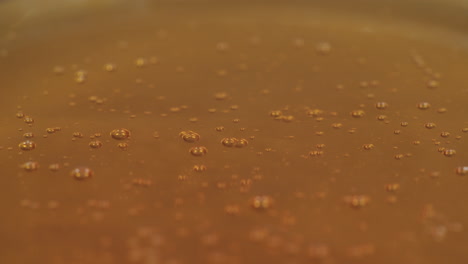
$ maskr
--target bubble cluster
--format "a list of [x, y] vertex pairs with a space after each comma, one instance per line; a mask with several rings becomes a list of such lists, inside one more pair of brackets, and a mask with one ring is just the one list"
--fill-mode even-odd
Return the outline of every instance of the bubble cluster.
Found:
[[238, 139], [233, 137], [229, 137], [227, 138], [223, 138], [221, 141], [222, 145], [226, 147], [235, 147], [240, 148], [244, 147], [248, 145], [248, 140], [243, 138]]
[[124, 128], [118, 128], [120, 129], [115, 129], [110, 132], [110, 136], [114, 139], [119, 140], [124, 140], [130, 137], [130, 131]]
[[89, 179], [94, 176], [94, 173], [90, 168], [86, 167], [78, 167], [74, 169], [70, 173], [72, 177], [73, 177], [77, 180], [85, 180]]
[[200, 140], [200, 135], [198, 133], [191, 131], [183, 131], [179, 133], [179, 137], [181, 137], [184, 141], [189, 143], [193, 143]]

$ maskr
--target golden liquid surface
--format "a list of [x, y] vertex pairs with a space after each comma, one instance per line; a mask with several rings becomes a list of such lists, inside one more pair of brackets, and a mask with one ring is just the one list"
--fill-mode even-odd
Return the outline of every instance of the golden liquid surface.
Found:
[[[0, 149], [1, 194], [0, 263], [100, 263], [289, 263], [464, 263], [468, 262], [467, 212], [468, 164], [468, 85], [468, 42], [460, 27], [437, 24], [428, 14], [400, 19], [388, 12], [352, 13], [360, 7], [336, 9], [304, 4], [239, 5], [167, 4], [138, 1], [117, 6], [100, 3], [29, 6], [31, 12], [22, 12], [21, 3], [1, 2], [0, 74], [1, 78]], [[454, 17], [453, 26], [463, 23]]]

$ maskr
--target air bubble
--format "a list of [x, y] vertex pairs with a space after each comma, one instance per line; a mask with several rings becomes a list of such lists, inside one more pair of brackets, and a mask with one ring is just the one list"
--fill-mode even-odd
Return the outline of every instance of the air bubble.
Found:
[[444, 137], [445, 138], [450, 136], [450, 133], [448, 132], [441, 132], [441, 137]]
[[240, 140], [239, 138], [235, 144], [235, 147], [240, 148], [244, 147], [248, 145], [248, 141], [246, 139], [242, 138]]
[[384, 102], [377, 102], [376, 104], [376, 108], [382, 110], [387, 108], [388, 107], [388, 103]]
[[29, 116], [25, 116], [23, 120], [26, 124], [31, 125], [34, 123], [34, 119], [33, 118]]
[[328, 55], [331, 51], [332, 48], [330, 43], [326, 42], [321, 42], [317, 44], [315, 48], [318, 53], [324, 55]]
[[28, 140], [22, 142], [18, 145], [21, 150], [26, 151], [34, 150], [36, 148], [36, 144], [32, 141]]
[[431, 104], [427, 102], [422, 102], [418, 104], [417, 107], [422, 110], [425, 110], [430, 108], [431, 106]]
[[120, 142], [122, 143], [118, 143], [117, 145], [120, 149], [125, 151], [126, 150], [128, 149], [128, 144], [124, 142]]
[[374, 144], [364, 144], [363, 147], [363, 149], [368, 150], [370, 150], [374, 148], [375, 147]]
[[437, 112], [442, 114], [443, 113], [447, 112], [447, 109], [442, 107], [442, 108], [437, 109]]
[[319, 150], [313, 150], [315, 151], [310, 151], [309, 154], [309, 156], [316, 157], [318, 157], [323, 156], [324, 152]]
[[446, 149], [443, 151], [443, 155], [447, 157], [451, 157], [455, 155], [456, 154], [456, 150], [452, 149]]
[[72, 175], [71, 176], [78, 180], [85, 180], [89, 179], [94, 176], [94, 172], [90, 169], [86, 167], [80, 167], [73, 169], [70, 174]]
[[398, 183], [392, 183], [390, 184], [386, 184], [385, 186], [385, 190], [387, 190], [389, 192], [394, 192], [398, 190], [399, 190], [400, 186]]
[[323, 115], [324, 111], [320, 109], [312, 109], [308, 111], [307, 110], [307, 115], [313, 117], [319, 117]]
[[28, 133], [24, 133], [23, 136], [25, 138], [33, 138], [34, 136], [35, 135], [31, 132], [26, 132]]
[[364, 116], [365, 114], [366, 113], [362, 110], [355, 110], [351, 112], [351, 116], [356, 118], [360, 118]]
[[439, 82], [435, 80], [430, 80], [429, 82], [428, 80], [427, 86], [428, 88], [433, 89], [439, 87]]
[[126, 139], [130, 137], [130, 131], [124, 128], [119, 128], [121, 129], [116, 129], [112, 130], [110, 134], [112, 138], [116, 139], [117, 140], [122, 140]]
[[193, 147], [189, 149], [189, 153], [193, 155], [194, 156], [203, 156], [207, 154], [207, 148], [203, 146], [196, 146], [198, 147]]
[[333, 123], [331, 126], [336, 129], [339, 129], [343, 127], [343, 124], [341, 123]]
[[216, 44], [216, 49], [219, 51], [224, 52], [222, 51], [227, 51], [229, 48], [229, 44], [225, 42], [220, 42]]
[[116, 65], [111, 63], [106, 64], [104, 66], [104, 70], [108, 72], [114, 72], [116, 69]]
[[25, 170], [29, 172], [36, 171], [39, 167], [39, 163], [34, 161], [27, 161], [29, 162], [25, 162], [21, 167]]
[[75, 72], [75, 82], [76, 82], [80, 84], [84, 83], [86, 81], [87, 77], [87, 72], [82, 70], [78, 70], [80, 71]]
[[83, 138], [83, 134], [80, 132], [75, 132], [71, 135], [75, 138]]
[[283, 122], [287, 122], [288, 123], [294, 121], [295, 117], [294, 119], [294, 116], [291, 115], [285, 116], [284, 115], [280, 117]]
[[387, 116], [385, 115], [379, 115], [377, 118], [377, 120], [381, 121], [385, 121], [387, 118]]
[[425, 126], [427, 129], [432, 129], [436, 127], [436, 124], [434, 123], [426, 123]]
[[458, 175], [463, 176], [468, 175], [468, 166], [460, 166], [458, 167], [457, 167], [455, 171]]
[[53, 163], [55, 164], [50, 164], [49, 166], [49, 170], [54, 171], [54, 172], [59, 170], [60, 169], [60, 165], [57, 163]]
[[65, 71], [63, 67], [59, 66], [54, 66], [52, 70], [54, 74], [58, 75], [62, 75], [64, 72]]
[[207, 170], [207, 167], [204, 165], [194, 165], [193, 168], [194, 171], [197, 172], [202, 172]]
[[225, 92], [218, 92], [220, 93], [216, 93], [214, 96], [215, 99], [218, 100], [226, 100], [228, 98], [228, 94]]
[[232, 137], [228, 138], [223, 138], [221, 141], [222, 145], [226, 146], [227, 147], [234, 147], [236, 144], [238, 140], [235, 138]]
[[90, 147], [95, 149], [100, 148], [104, 145], [103, 144], [101, 141], [97, 140], [94, 140], [90, 142], [89, 145]]
[[138, 58], [135, 61], [135, 65], [140, 68], [146, 66], [147, 64], [147, 62], [145, 58], [140, 58], [142, 57]]
[[270, 116], [274, 117], [278, 117], [282, 116], [282, 111], [278, 110], [275, 110], [270, 112]]
[[263, 195], [261, 196], [257, 196], [253, 197], [251, 201], [251, 205], [254, 209], [261, 210], [265, 210], [271, 208], [273, 204], [273, 198], [269, 196]]
[[370, 197], [366, 195], [351, 195], [353, 196], [348, 196], [344, 197], [344, 202], [350, 206], [357, 209], [368, 205], [370, 201]]
[[197, 133], [193, 131], [183, 131], [179, 133], [179, 137], [181, 137], [184, 141], [189, 143], [193, 143], [197, 141], [199, 141], [200, 137], [201, 136]]

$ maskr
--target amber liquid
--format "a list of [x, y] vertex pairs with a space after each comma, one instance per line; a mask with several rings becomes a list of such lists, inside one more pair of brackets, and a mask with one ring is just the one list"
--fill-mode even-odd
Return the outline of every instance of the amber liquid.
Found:
[[105, 2], [31, 3], [8, 1], [0, 3], [0, 65], [1, 87], [0, 166], [1, 178], [0, 263], [70, 264], [152, 263], [426, 263], [467, 263], [468, 239], [464, 228], [468, 223], [467, 196], [468, 144], [467, 97], [468, 41], [457, 12], [434, 8], [428, 14], [403, 4], [384, 2], [383, 6], [363, 2], [335, 4], [305, 3], [168, 3], [136, 1], [114, 5]]

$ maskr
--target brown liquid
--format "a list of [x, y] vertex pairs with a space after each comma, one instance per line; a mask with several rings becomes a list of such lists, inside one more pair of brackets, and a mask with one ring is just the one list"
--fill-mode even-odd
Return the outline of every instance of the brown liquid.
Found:
[[382, 6], [360, 4], [322, 5], [298, 3], [282, 4], [178, 4], [134, 2], [114, 7], [104, 4], [54, 3], [22, 7], [20, 2], [0, 2], [1, 18], [0, 67], [1, 85], [0, 168], [2, 189], [0, 231], [0, 263], [188, 263], [465, 263], [468, 259], [468, 240], [464, 228], [468, 223], [466, 204], [468, 182], [461, 167], [467, 166], [467, 97], [468, 41], [461, 32], [463, 23], [456, 8], [450, 9], [454, 16], [447, 16], [445, 10], [432, 9], [431, 13], [418, 12], [411, 4], [389, 6], [406, 12], [392, 12]]

